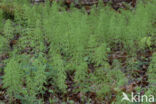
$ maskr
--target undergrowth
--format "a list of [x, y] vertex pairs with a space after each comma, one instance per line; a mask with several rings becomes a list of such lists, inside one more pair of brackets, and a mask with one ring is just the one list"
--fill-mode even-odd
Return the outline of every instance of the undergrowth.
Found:
[[[0, 54], [9, 53], [10, 57], [2, 63], [5, 63], [3, 79], [3, 88], [6, 89], [6, 96], [8, 94], [10, 103], [15, 101], [15, 99], [19, 99], [24, 104], [33, 104], [47, 102], [59, 102], [61, 101], [56, 101], [57, 97], [63, 102], [68, 102], [69, 97], [63, 98], [69, 93], [78, 93], [82, 104], [86, 103], [86, 99], [90, 104], [92, 99], [87, 97], [86, 93], [95, 93], [96, 95], [95, 99], [101, 103], [106, 102], [117, 104], [120, 102], [122, 92], [121, 87], [126, 85], [130, 80], [125, 72], [132, 73], [135, 68], [137, 69], [140, 64], [136, 62], [137, 58], [137, 53], [146, 49], [153, 50], [152, 46], [156, 45], [155, 44], [156, 33], [155, 29], [156, 15], [156, 5], [155, 1], [146, 3], [139, 1], [136, 7], [131, 10], [126, 10], [120, 9], [119, 13], [108, 6], [104, 7], [100, 6], [96, 9], [92, 9], [90, 16], [84, 10], [72, 9], [68, 12], [61, 8], [55, 3], [53, 3], [51, 7], [48, 3], [42, 4], [32, 5], [28, 3], [23, 3], [15, 1], [11, 3], [16, 7], [23, 7], [19, 9], [14, 7], [14, 19], [5, 19], [1, 9], [0, 12], [0, 36]], [[151, 92], [155, 95], [155, 87], [152, 87], [155, 82], [155, 55], [154, 53], [148, 71], [149, 81], [151, 86], [147, 92], [147, 93]], [[71, 74], [73, 88], [71, 90], [68, 85], [69, 83], [67, 73]], [[116, 52], [126, 53], [121, 57], [115, 56]], [[112, 99], [112, 94], [116, 94], [116, 100], [110, 102]], [[45, 101], [45, 96], [53, 100]], [[14, 41], [12, 47], [10, 45], [10, 41]], [[50, 93], [48, 96], [46, 92]]]

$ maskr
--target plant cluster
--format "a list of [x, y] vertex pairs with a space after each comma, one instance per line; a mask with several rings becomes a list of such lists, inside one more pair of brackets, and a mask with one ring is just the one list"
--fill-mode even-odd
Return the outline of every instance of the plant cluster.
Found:
[[[77, 102], [77, 100], [71, 98], [69, 92], [73, 96], [78, 96], [80, 104], [103, 103], [121, 104], [120, 99], [121, 99], [122, 91], [121, 87], [128, 85], [132, 80], [128, 77], [135, 73], [135, 69], [139, 70], [140, 63], [138, 62], [139, 52], [147, 49], [153, 53], [155, 45], [156, 35], [155, 27], [156, 17], [156, 1], [143, 2], [141, 1], [131, 10], [124, 10], [122, 9], [118, 12], [108, 6], [104, 7], [99, 5], [98, 10], [94, 7], [89, 16], [84, 10], [72, 9], [71, 11], [67, 12], [61, 8], [61, 12], [59, 6], [54, 2], [51, 7], [48, 2], [42, 4], [32, 5], [27, 2], [23, 3], [17, 0], [11, 3], [16, 7], [22, 6], [20, 9], [14, 8], [14, 18], [12, 19], [4, 18], [4, 11], [0, 10], [0, 36], [0, 54], [7, 53], [9, 54], [9, 58], [5, 60], [0, 60], [5, 64], [4, 69], [4, 75], [2, 76], [3, 88], [7, 91], [4, 96], [9, 95], [8, 103], [14, 103], [18, 99], [23, 104], [58, 103], [63, 104]], [[146, 92], [155, 94], [156, 88], [154, 87], [155, 79], [155, 72], [156, 56], [154, 53], [147, 71], [149, 77], [150, 87]], [[93, 99], [89, 94], [96, 95]], [[115, 99], [111, 96], [115, 94]]]

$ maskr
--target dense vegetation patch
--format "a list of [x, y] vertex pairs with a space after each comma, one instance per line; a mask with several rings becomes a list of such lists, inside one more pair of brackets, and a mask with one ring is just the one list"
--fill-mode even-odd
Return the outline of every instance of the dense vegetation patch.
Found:
[[[84, 9], [80, 10], [73, 8], [68, 12], [59, 6], [57, 3], [53, 2], [52, 6], [48, 3], [33, 5], [27, 2], [22, 1], [8, 2], [3, 2], [2, 5], [10, 5], [14, 7], [13, 12], [7, 13], [2, 7], [0, 10], [0, 84], [0, 99], [2, 103], [29, 104], [38, 104], [42, 103], [49, 104], [104, 104], [121, 104], [122, 92], [129, 93], [134, 92], [144, 94], [152, 94], [156, 96], [156, 89], [155, 85], [156, 81], [156, 25], [156, 4], [155, 0], [146, 2], [140, 0], [135, 7], [127, 10], [122, 9], [118, 12], [108, 6], [99, 5], [96, 9], [94, 6], [89, 16]], [[128, 102], [124, 102], [124, 104], [128, 104]]]

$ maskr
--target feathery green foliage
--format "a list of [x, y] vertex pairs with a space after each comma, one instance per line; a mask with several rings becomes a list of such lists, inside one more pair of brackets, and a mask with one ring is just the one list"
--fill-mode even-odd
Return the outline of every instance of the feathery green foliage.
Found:
[[[61, 102], [58, 100], [67, 101], [71, 98], [64, 99], [61, 98], [70, 94], [68, 93], [79, 94], [79, 99], [83, 99], [81, 103], [86, 103], [86, 99], [87, 94], [95, 93], [96, 97], [100, 103], [111, 100], [113, 92], [117, 92], [114, 104], [120, 104], [121, 94], [121, 87], [127, 84], [129, 80], [126, 71], [131, 75], [135, 69], [139, 68], [138, 58], [138, 52], [152, 47], [155, 43], [155, 27], [153, 23], [155, 22], [155, 2], [148, 2], [146, 3], [139, 1], [136, 7], [130, 10], [126, 10], [121, 9], [120, 13], [115, 11], [108, 6], [100, 7], [99, 10], [92, 10], [90, 16], [82, 10], [73, 9], [67, 12], [62, 8], [60, 8], [56, 2], [53, 2], [52, 6], [50, 6], [47, 1], [45, 4], [30, 5], [26, 0], [22, 4], [22, 0], [18, 1], [16, 0], [12, 5], [23, 7], [20, 9], [14, 8], [14, 20], [4, 20], [1, 11], [0, 14], [0, 21], [5, 21], [4, 26], [0, 22], [0, 28], [3, 27], [3, 34], [0, 34], [0, 54], [8, 52], [10, 53], [10, 58], [6, 61], [6, 65], [4, 68], [3, 85], [12, 101], [15, 99], [19, 99], [24, 104], [36, 104], [40, 103], [44, 100], [47, 100], [44, 96], [49, 97], [48, 99], [51, 102], [56, 100], [57, 104]], [[155, 79], [155, 53], [148, 69], [148, 74], [151, 87]], [[9, 47], [11, 40], [15, 41], [13, 50]], [[154, 91], [156, 90], [151, 88], [150, 91]], [[121, 53], [125, 53], [124, 55], [115, 53]], [[19, 37], [15, 38], [17, 34]], [[72, 89], [68, 86], [72, 86]]]
[[155, 73], [156, 75], [156, 53], [153, 53], [153, 54], [150, 65], [148, 69], [148, 73], [150, 85], [149, 91], [155, 96], [156, 96], [156, 85], [155, 87], [156, 82], [156, 78]]
[[3, 77], [3, 82], [4, 86], [3, 87], [8, 89], [7, 92], [7, 93], [9, 96], [12, 101], [14, 97], [17, 98], [17, 97], [20, 93], [22, 89], [22, 83], [21, 78], [22, 80], [21, 66], [19, 62], [19, 61], [18, 57], [15, 57], [14, 55], [14, 57], [10, 59], [5, 68], [5, 75]]
[[11, 20], [7, 20], [4, 26], [4, 34], [6, 35], [4, 35], [6, 39], [11, 40], [14, 36], [14, 30], [13, 25]]

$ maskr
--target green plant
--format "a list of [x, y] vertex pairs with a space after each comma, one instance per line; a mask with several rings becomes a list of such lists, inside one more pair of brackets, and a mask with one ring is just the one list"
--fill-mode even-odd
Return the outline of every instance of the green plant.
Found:
[[3, 85], [4, 83], [3, 87], [6, 88], [7, 88], [7, 93], [9, 96], [11, 100], [11, 102], [14, 98], [18, 98], [16, 97], [21, 93], [22, 89], [22, 78], [21, 65], [20, 65], [18, 57], [15, 56], [9, 60], [8, 61], [8, 62], [6, 66], [4, 71], [5, 75], [3, 77]]
[[52, 78], [53, 78], [55, 82], [53, 83], [56, 83], [57, 86], [55, 87], [58, 87], [62, 92], [66, 92], [67, 85], [65, 84], [66, 76], [65, 69], [64, 68], [64, 64], [63, 60], [62, 60], [60, 55], [58, 54], [54, 54], [53, 58], [52, 59], [52, 63], [51, 63], [53, 67], [53, 69], [56, 75], [54, 76], [56, 77], [52, 76]]
[[26, 85], [26, 86], [23, 90], [22, 95], [23, 93], [23, 100], [28, 102], [29, 103], [37, 102], [36, 95], [40, 93], [42, 94], [42, 92], [44, 89], [44, 88], [43, 84], [46, 83], [46, 72], [45, 74], [46, 63], [45, 65], [46, 61], [45, 58], [41, 55], [43, 54], [38, 54], [40, 55], [36, 57], [38, 58], [33, 57], [33, 58], [27, 60], [30, 60], [30, 63], [25, 62], [27, 63], [24, 64], [23, 62], [23, 78], [25, 79], [23, 79]]
[[4, 36], [0, 35], [0, 42], [1, 40], [0, 45], [0, 54], [4, 53], [8, 51], [9, 51], [9, 42]]
[[4, 35], [6, 39], [8, 39], [9, 42], [12, 38], [13, 40], [14, 34], [14, 30], [13, 25], [11, 20], [7, 20], [4, 26]]
[[148, 74], [149, 78], [148, 76], [149, 80], [148, 78], [150, 87], [149, 89], [149, 93], [150, 91], [155, 97], [156, 92], [155, 81], [156, 83], [156, 78], [155, 73], [156, 75], [156, 69], [155, 71], [156, 67], [156, 53], [153, 53], [152, 57], [149, 68], [148, 69]]

